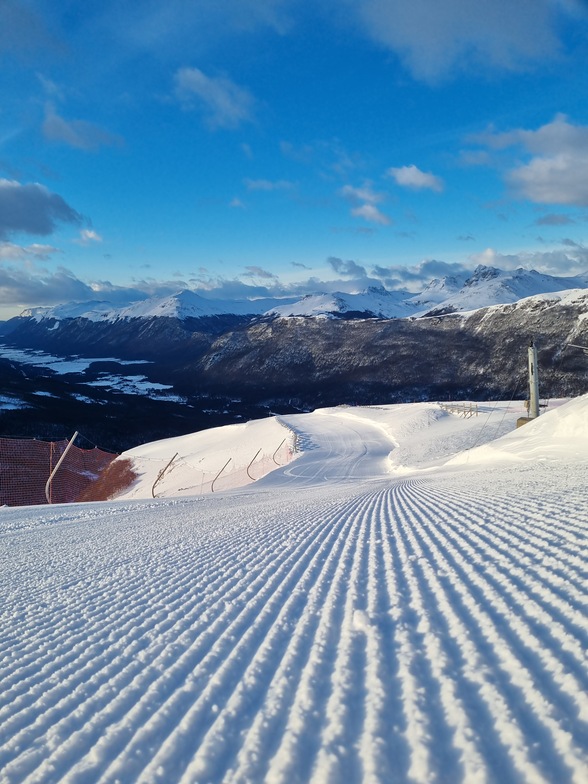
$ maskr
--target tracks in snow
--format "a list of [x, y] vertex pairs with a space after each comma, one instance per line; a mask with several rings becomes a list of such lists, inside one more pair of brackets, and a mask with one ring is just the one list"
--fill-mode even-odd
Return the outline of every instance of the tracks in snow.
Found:
[[265, 503], [230, 507], [210, 519], [192, 503], [147, 506], [134, 526], [118, 528], [126, 547], [111, 538], [116, 526], [86, 525], [85, 577], [73, 585], [71, 575], [80, 573], [80, 553], [67, 548], [67, 525], [60, 545], [57, 531], [26, 532], [23, 544], [37, 543], [37, 586], [8, 574], [16, 599], [4, 609], [3, 627], [12, 631], [0, 641], [0, 778], [3, 782], [186, 781], [359, 782], [416, 781], [519, 782], [584, 781], [588, 768], [588, 679], [586, 672], [585, 578], [588, 513], [581, 497], [558, 496], [542, 501], [480, 498], [447, 483], [403, 482], [341, 501], [318, 495], [280, 510]]

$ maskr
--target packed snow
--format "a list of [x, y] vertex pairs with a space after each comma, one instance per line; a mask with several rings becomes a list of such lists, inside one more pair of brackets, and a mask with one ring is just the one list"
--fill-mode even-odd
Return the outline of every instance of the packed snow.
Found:
[[[481, 404], [467, 418], [435, 404], [326, 409], [306, 415], [283, 416], [144, 446], [125, 454], [141, 469], [131, 497], [101, 503], [0, 509], [1, 564], [0, 715], [0, 781], [5, 782], [351, 782], [585, 782], [588, 778], [588, 700], [586, 590], [588, 515], [588, 395], [569, 402], [557, 401], [537, 420], [514, 431], [523, 404]], [[232, 491], [187, 495], [180, 492], [197, 460], [248, 459], [258, 444], [269, 452], [286, 436], [294, 457], [256, 481]], [[153, 476], [175, 453], [183, 459], [162, 485], [163, 498], [151, 498]]]

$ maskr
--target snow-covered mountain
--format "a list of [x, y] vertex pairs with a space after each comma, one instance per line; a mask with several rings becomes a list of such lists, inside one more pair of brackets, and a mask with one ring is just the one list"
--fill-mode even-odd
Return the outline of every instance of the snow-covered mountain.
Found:
[[152, 297], [118, 306], [106, 301], [92, 301], [81, 303], [72, 303], [50, 307], [41, 307], [26, 309], [20, 316], [33, 318], [37, 321], [48, 319], [60, 321], [69, 318], [85, 318], [92, 321], [111, 322], [140, 318], [147, 319], [159, 317], [174, 318], [182, 321], [189, 318], [198, 318], [223, 315], [259, 315], [284, 302], [292, 302], [294, 298], [287, 299], [265, 298], [246, 300], [226, 300], [206, 298], [193, 291], [184, 289], [170, 295]]
[[310, 294], [291, 304], [278, 306], [265, 314], [282, 318], [301, 317], [340, 318], [361, 317], [392, 318], [417, 317], [469, 311], [500, 304], [509, 304], [530, 296], [572, 289], [588, 288], [588, 275], [572, 277], [556, 277], [520, 268], [513, 271], [504, 271], [497, 268], [479, 265], [472, 275], [455, 275], [433, 280], [418, 294], [413, 294], [405, 290], [389, 291], [383, 288], [372, 287], [358, 294], [334, 293]]
[[414, 310], [407, 298], [411, 296], [406, 290], [392, 291], [387, 290], [382, 287], [370, 287], [364, 292], [352, 294], [342, 292], [309, 294], [294, 303], [282, 304], [268, 311], [266, 315], [275, 316], [283, 318], [294, 317], [317, 317], [326, 318], [358, 316], [363, 317], [394, 318], [411, 316]]
[[[204, 318], [119, 318], [113, 322], [74, 318], [59, 320], [24, 318], [7, 321], [0, 352], [4, 392], [28, 405], [25, 419], [38, 421], [38, 432], [52, 432], [57, 418], [74, 424], [96, 443], [118, 449], [136, 442], [137, 430], [149, 428], [149, 439], [185, 432], [185, 418], [197, 416], [197, 430], [205, 423], [227, 424], [239, 417], [274, 411], [302, 410], [348, 402], [360, 403], [461, 398], [472, 395], [488, 399], [501, 395], [521, 396], [525, 393], [528, 341], [532, 337], [539, 347], [541, 397], [559, 397], [587, 392], [586, 359], [577, 346], [588, 346], [588, 287], [536, 295], [521, 300], [443, 317], [421, 318], [356, 318], [354, 313], [338, 318], [251, 317], [226, 314]], [[52, 358], [51, 371], [21, 370], [18, 350], [48, 353]], [[105, 384], [113, 387], [113, 392], [98, 397], [104, 416], [97, 418], [95, 406], [73, 405], [72, 400], [94, 400]], [[21, 434], [24, 420], [12, 415], [9, 422], [14, 434]], [[145, 391], [141, 402], [129, 391], [139, 384]], [[120, 366], [120, 361], [142, 363], [140, 368]], [[82, 370], [76, 357], [92, 358]], [[152, 389], [164, 390], [160, 405]], [[127, 409], [121, 409], [121, 393], [127, 395]], [[189, 403], [172, 407], [171, 398]]]
[[430, 281], [420, 293], [415, 295], [409, 299], [409, 303], [416, 307], [425, 307], [440, 303], [459, 292], [468, 278], [467, 274], [461, 275], [449, 275], [442, 278], [436, 278]]
[[65, 319], [80, 318], [84, 318], [93, 321], [98, 321], [104, 319], [106, 315], [113, 310], [113, 303], [103, 300], [94, 300], [83, 302], [72, 302], [54, 306], [43, 306], [24, 309], [20, 315], [21, 318], [31, 318], [39, 322], [45, 319], [50, 319], [60, 321]]
[[471, 276], [466, 279], [459, 286], [459, 279], [452, 277], [432, 282], [430, 290], [426, 290], [412, 301], [419, 309], [414, 315], [426, 315], [431, 312], [435, 314], [470, 311], [494, 305], [509, 304], [534, 295], [558, 292], [565, 290], [588, 288], [588, 275], [581, 275], [573, 277], [558, 277], [520, 268], [513, 271], [504, 271], [497, 268], [479, 265]]
[[588, 288], [588, 274], [571, 277], [556, 277], [521, 268], [511, 271], [480, 265], [471, 276], [455, 275], [433, 280], [418, 294], [404, 290], [388, 290], [382, 287], [371, 287], [360, 293], [330, 292], [314, 292], [300, 298], [265, 298], [242, 300], [224, 300], [205, 297], [191, 290], [182, 290], [170, 295], [153, 297], [119, 306], [103, 301], [94, 301], [28, 309], [20, 315], [38, 322], [48, 319], [54, 321], [81, 318], [96, 322], [115, 322], [164, 317], [180, 320], [231, 315], [238, 316], [265, 316], [275, 318], [395, 318], [418, 317], [468, 311], [499, 304], [513, 303], [524, 297], [567, 290]]

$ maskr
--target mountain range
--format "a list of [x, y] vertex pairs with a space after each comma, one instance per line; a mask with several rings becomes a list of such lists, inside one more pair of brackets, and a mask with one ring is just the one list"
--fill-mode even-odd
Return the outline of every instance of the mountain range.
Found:
[[371, 404], [453, 399], [506, 400], [527, 396], [527, 346], [532, 337], [539, 347], [541, 397], [561, 397], [588, 393], [588, 360], [575, 345], [588, 346], [588, 277], [559, 278], [525, 270], [510, 272], [479, 266], [471, 277], [437, 279], [418, 294], [371, 288], [360, 294], [314, 294], [295, 301], [257, 300], [240, 303], [212, 301], [189, 290], [116, 308], [107, 303], [89, 303], [30, 310], [0, 325], [0, 370], [4, 384], [0, 396], [0, 434], [61, 437], [77, 429], [105, 448], [128, 449], [142, 440], [151, 440], [267, 415], [269, 411], [285, 413], [344, 403]]
[[402, 290], [388, 290], [382, 287], [371, 287], [361, 293], [325, 292], [312, 293], [300, 298], [264, 298], [244, 300], [224, 300], [208, 298], [191, 290], [183, 290], [169, 296], [151, 298], [117, 307], [106, 301], [93, 301], [27, 309], [20, 315], [24, 318], [64, 320], [70, 318], [83, 318], [98, 322], [112, 322], [140, 318], [166, 317], [181, 320], [225, 315], [278, 317], [282, 318], [305, 317], [336, 318], [392, 318], [419, 317], [468, 311], [499, 304], [511, 303], [528, 296], [578, 288], [588, 288], [588, 274], [571, 277], [557, 277], [521, 268], [511, 271], [480, 265], [472, 275], [450, 276], [433, 280], [419, 293]]

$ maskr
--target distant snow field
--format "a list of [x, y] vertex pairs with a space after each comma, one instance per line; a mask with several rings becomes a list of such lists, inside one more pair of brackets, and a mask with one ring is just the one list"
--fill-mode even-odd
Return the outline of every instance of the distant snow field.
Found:
[[[144, 445], [121, 456], [133, 462], [139, 478], [124, 497], [105, 503], [0, 509], [0, 591], [0, 782], [19, 782], [207, 782], [439, 782], [588, 782], [588, 640], [586, 575], [588, 568], [588, 395], [568, 402], [557, 401], [536, 421], [514, 431], [522, 404], [478, 403], [478, 415], [466, 418], [431, 403], [361, 408], [343, 407], [252, 422]], [[230, 491], [203, 493], [205, 474], [218, 472], [229, 459], [256, 479]], [[273, 461], [274, 471], [255, 473], [257, 449]]]
[[99, 357], [87, 359], [76, 356], [70, 357], [57, 357], [36, 349], [19, 349], [0, 343], [0, 354], [3, 359], [10, 360], [21, 364], [50, 369], [62, 375], [73, 373], [84, 373], [94, 362], [107, 362], [116, 363], [122, 366], [129, 366], [150, 364], [149, 360], [123, 360], [110, 357]]

